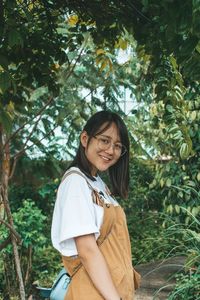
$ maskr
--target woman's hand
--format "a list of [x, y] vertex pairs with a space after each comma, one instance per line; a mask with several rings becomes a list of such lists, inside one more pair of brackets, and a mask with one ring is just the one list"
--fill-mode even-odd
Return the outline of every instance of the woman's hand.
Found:
[[121, 299], [118, 293], [114, 284], [104, 257], [98, 247], [94, 234], [91, 234], [82, 236], [75, 237], [75, 241], [79, 257], [89, 276], [97, 289], [105, 300], [119, 300]]

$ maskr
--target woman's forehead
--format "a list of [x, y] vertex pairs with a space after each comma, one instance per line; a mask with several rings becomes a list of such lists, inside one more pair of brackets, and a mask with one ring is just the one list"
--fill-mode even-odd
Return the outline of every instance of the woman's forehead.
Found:
[[111, 124], [107, 123], [105, 123], [101, 126], [99, 131], [98, 134], [99, 134], [120, 140], [119, 129], [118, 129], [116, 124], [113, 121]]

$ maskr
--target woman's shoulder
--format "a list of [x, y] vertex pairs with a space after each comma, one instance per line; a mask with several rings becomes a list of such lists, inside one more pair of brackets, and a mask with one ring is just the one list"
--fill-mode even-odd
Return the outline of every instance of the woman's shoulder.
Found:
[[72, 167], [68, 169], [67, 170], [64, 174], [59, 185], [63, 187], [64, 186], [76, 185], [77, 187], [77, 188], [81, 185], [85, 186], [89, 185], [87, 183], [87, 179], [85, 175], [79, 168], [75, 167]]
[[59, 186], [57, 196], [59, 197], [63, 195], [65, 199], [69, 197], [71, 198], [75, 197], [79, 197], [84, 195], [88, 197], [91, 195], [90, 187], [89, 186], [85, 177], [86, 177], [80, 170], [80, 169], [74, 167], [67, 170], [64, 175]]
[[81, 178], [85, 178], [85, 176], [83, 172], [77, 167], [69, 167], [71, 168], [67, 169], [62, 178], [61, 182], [68, 178], [68, 179], [71, 178], [76, 177]]
[[90, 178], [82, 171], [77, 167], [72, 167], [66, 170], [68, 171], [65, 172], [61, 181], [61, 184], [64, 180], [65, 182], [70, 181], [72, 181], [83, 182], [91, 188], [93, 188], [95, 189], [96, 184], [99, 184], [99, 182], [103, 183], [99, 176], [97, 177]]

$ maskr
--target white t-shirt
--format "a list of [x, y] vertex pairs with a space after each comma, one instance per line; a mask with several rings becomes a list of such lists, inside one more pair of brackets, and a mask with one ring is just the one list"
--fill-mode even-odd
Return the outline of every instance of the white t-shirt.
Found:
[[[56, 201], [54, 209], [51, 232], [51, 236], [53, 245], [62, 255], [69, 256], [78, 255], [74, 237], [94, 233], [96, 239], [98, 238], [103, 219], [103, 208], [93, 203], [92, 196], [92, 191], [83, 177], [75, 173], [66, 177], [61, 183], [58, 189]], [[95, 182], [87, 178], [88, 182], [101, 194], [105, 203], [111, 203], [115, 205], [119, 205], [106, 191], [106, 187], [101, 178], [97, 175]], [[67, 172], [74, 170], [81, 172], [78, 168], [72, 167]], [[85, 177], [87, 176], [82, 173]]]

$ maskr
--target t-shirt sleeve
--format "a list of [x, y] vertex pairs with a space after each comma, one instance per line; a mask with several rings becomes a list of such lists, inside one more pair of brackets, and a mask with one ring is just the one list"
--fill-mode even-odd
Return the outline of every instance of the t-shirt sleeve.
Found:
[[99, 230], [96, 223], [95, 213], [94, 206], [92, 199], [91, 189], [89, 188], [87, 183], [85, 179], [80, 176], [76, 174], [71, 174], [62, 182], [58, 190], [55, 209], [53, 218], [53, 222], [56, 222], [57, 232], [59, 236], [57, 238], [61, 251], [63, 255], [70, 255], [70, 248], [74, 255], [74, 250], [73, 250], [75, 246], [74, 237], [80, 236], [93, 233], [95, 234], [99, 234]]

